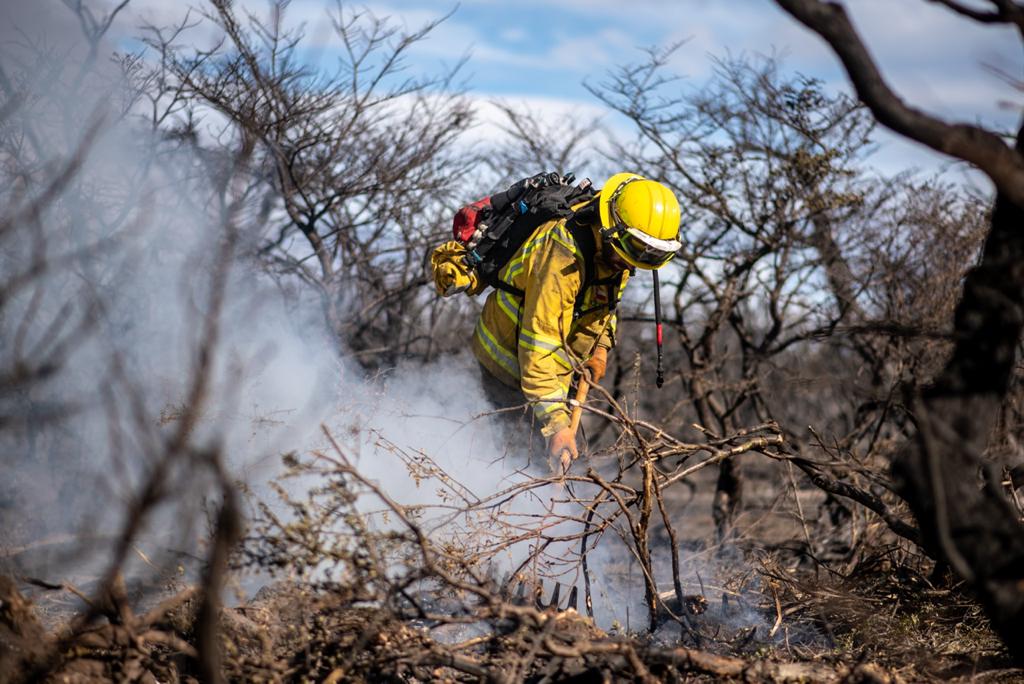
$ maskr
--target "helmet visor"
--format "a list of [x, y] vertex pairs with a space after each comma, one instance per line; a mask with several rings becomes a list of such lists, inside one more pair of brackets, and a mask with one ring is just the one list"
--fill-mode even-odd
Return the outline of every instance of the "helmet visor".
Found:
[[614, 236], [617, 245], [625, 255], [638, 264], [652, 268], [660, 268], [673, 258], [682, 245], [679, 240], [661, 240], [648, 235], [636, 229], [623, 226]]

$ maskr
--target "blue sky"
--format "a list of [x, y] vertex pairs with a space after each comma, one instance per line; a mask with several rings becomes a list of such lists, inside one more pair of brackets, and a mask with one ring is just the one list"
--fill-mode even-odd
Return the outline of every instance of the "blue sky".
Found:
[[[495, 98], [524, 104], [555, 116], [567, 110], [598, 117], [605, 112], [582, 83], [600, 81], [609, 69], [641, 58], [640, 48], [686, 41], [673, 58], [672, 69], [685, 78], [682, 87], [699, 86], [711, 72], [710, 56], [783, 53], [786, 69], [822, 79], [831, 89], [851, 91], [835, 57], [822, 41], [779, 10], [771, 0], [558, 0], [460, 0], [369, 0], [365, 3], [345, 3], [349, 7], [365, 7], [413, 30], [450, 12], [451, 16], [412, 52], [410, 68], [429, 72], [468, 55], [464, 76], [471, 95], [483, 101]], [[946, 119], [983, 123], [1014, 131], [1021, 116], [1024, 94], [989, 71], [992, 67], [1024, 80], [1022, 42], [1011, 28], [976, 25], [927, 0], [851, 0], [844, 3], [890, 81], [908, 101]], [[927, 150], [883, 136], [879, 165], [890, 171], [909, 166], [938, 169], [944, 159]], [[288, 10], [291, 22], [305, 22], [311, 38], [325, 42], [325, 56], [331, 51], [326, 13], [331, 0], [293, 0]], [[124, 28], [144, 17], [159, 21], [179, 16], [187, 5], [157, 0], [132, 0]], [[264, 12], [268, 4], [260, 0], [236, 0], [236, 5]], [[612, 128], [623, 125], [607, 114], [603, 121]]]
[[[783, 13], [769, 0], [702, 0], [610, 2], [604, 0], [548, 2], [521, 0], [513, 3], [484, 0], [463, 0], [445, 26], [440, 27], [434, 41], [438, 52], [472, 51], [471, 65], [476, 86], [483, 91], [504, 94], [526, 93], [586, 99], [580, 83], [583, 78], [597, 76], [616, 64], [635, 59], [639, 47], [686, 41], [675, 60], [679, 72], [699, 80], [708, 73], [708, 54], [787, 52], [790, 67], [836, 82], [840, 75], [837, 62], [821, 41]], [[987, 62], [1021, 77], [1021, 44], [1012, 28], [977, 26], [926, 0], [859, 0], [846, 3], [859, 29], [896, 83], [953, 113], [958, 106], [989, 96], [980, 106], [992, 107], [998, 90], [1006, 90], [1005, 85], [980, 67]], [[438, 11], [438, 4], [405, 0], [378, 5], [384, 13], [412, 18]]]

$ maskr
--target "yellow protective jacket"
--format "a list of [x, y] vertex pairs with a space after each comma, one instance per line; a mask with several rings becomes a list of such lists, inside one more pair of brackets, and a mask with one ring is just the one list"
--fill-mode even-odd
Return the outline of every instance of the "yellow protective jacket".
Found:
[[[546, 437], [570, 425], [570, 412], [566, 404], [573, 373], [591, 355], [598, 345], [610, 349], [614, 343], [616, 316], [609, 309], [610, 298], [619, 299], [630, 272], [623, 273], [617, 294], [610, 292], [612, 285], [592, 285], [584, 295], [581, 317], [574, 321], [576, 299], [583, 283], [584, 258], [563, 218], [540, 225], [500, 271], [499, 278], [526, 293], [523, 298], [502, 290], [493, 290], [486, 301], [475, 329], [472, 346], [476, 358], [494, 376], [508, 386], [520, 388], [526, 401], [534, 402], [534, 410]], [[594, 225], [597, 253], [594, 258], [596, 273], [591, 282], [617, 275], [601, 258], [602, 242]]]

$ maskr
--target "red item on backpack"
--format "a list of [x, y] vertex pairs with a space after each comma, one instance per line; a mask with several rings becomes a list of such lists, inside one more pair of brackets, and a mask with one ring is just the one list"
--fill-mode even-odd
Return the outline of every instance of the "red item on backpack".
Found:
[[453, 231], [454, 239], [464, 244], [468, 243], [474, 235], [481, 219], [481, 214], [485, 210], [489, 210], [491, 206], [491, 199], [488, 197], [465, 206], [460, 209], [454, 217], [453, 224]]

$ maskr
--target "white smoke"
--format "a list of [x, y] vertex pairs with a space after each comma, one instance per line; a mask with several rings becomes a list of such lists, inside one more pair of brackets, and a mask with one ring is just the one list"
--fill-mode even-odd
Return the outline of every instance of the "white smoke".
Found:
[[[55, 377], [34, 386], [28, 404], [71, 407], [55, 422], [28, 421], [23, 430], [5, 434], [9, 473], [0, 543], [11, 553], [49, 539], [87, 539], [88, 560], [78, 553], [64, 563], [45, 553], [28, 569], [53, 581], [86, 578], [96, 572], [164, 441], [178, 428], [199, 359], [198, 351], [208, 328], [212, 285], [225, 236], [222, 202], [231, 202], [230, 188], [218, 191], [216, 183], [231, 161], [166, 143], [137, 116], [140, 108], [119, 108], [129, 95], [120, 71], [101, 58], [79, 75], [89, 51], [73, 22], [46, 7], [35, 13], [21, 8], [12, 30], [73, 46], [70, 55], [53, 55], [50, 78], [39, 78], [23, 64], [39, 57], [30, 48], [13, 47], [4, 55], [8, 73], [18, 72], [28, 96], [6, 123], [4, 136], [28, 133], [42, 141], [38, 162], [59, 172], [79, 148], [85, 152], [70, 184], [44, 208], [37, 227], [26, 220], [15, 226], [17, 237], [0, 243], [5, 275], [12, 276], [32, 255], [31, 233], [38, 228], [52, 268], [7, 303], [0, 339], [8, 352], [21, 337], [30, 352], [45, 345], [55, 320], [92, 311], [93, 325], [71, 337]], [[409, 363], [373, 379], [340, 358], [312, 292], [285, 291], [247, 257], [259, 247], [242, 214], [236, 224], [241, 231], [218, 318], [220, 337], [213, 353], [206, 399], [190, 439], [199, 448], [219, 448], [236, 478], [259, 496], [270, 496], [263, 486], [280, 472], [282, 453], [305, 452], [323, 444], [322, 427], [358, 430], [359, 467], [404, 505], [439, 504], [437, 492], [409, 476], [395, 450], [429, 455], [481, 497], [514, 475], [510, 449], [489, 420], [472, 418], [487, 409], [475, 367], [467, 355], [422, 368]], [[173, 491], [139, 538], [139, 557], [176, 566], [184, 556], [199, 556], [206, 531], [201, 505], [214, 494], [207, 479], [175, 471], [166, 476], [184, 491]], [[95, 139], [86, 136], [92, 120], [103, 120]], [[17, 365], [14, 354], [4, 354], [3, 363]], [[67, 254], [86, 250], [68, 262]]]
[[[48, 272], [37, 284], [7, 301], [0, 336], [3, 363], [12, 365], [16, 338], [24, 338], [28, 349], [44, 347], [68, 304], [78, 314], [97, 305], [96, 325], [73, 339], [58, 374], [20, 399], [31, 407], [69, 405], [74, 411], [56, 423], [29, 421], [25, 429], [3, 437], [9, 486], [0, 492], [15, 503], [0, 512], [0, 548], [24, 548], [44, 538], [75, 536], [89, 548], [91, 563], [78, 554], [65, 563], [45, 554], [23, 568], [55, 582], [94, 574], [151, 464], [148, 459], [158, 441], [173, 433], [189, 389], [207, 319], [211, 283], [224, 233], [206, 165], [217, 162], [180, 149], [169, 153], [139, 119], [117, 110], [119, 73], [101, 64], [90, 89], [50, 79], [25, 83], [40, 97], [45, 117], [26, 107], [11, 119], [3, 135], [30, 129], [47, 144], [45, 163], [57, 168], [71, 156], [94, 114], [107, 119], [71, 184], [39, 219], [51, 260], [91, 244], [88, 253]], [[440, 359], [426, 367], [408, 362], [371, 379], [341, 358], [311, 294], [285, 292], [248, 257], [257, 245], [243, 230], [228, 280], [207, 402], [191, 438], [195, 444], [221, 448], [235, 478], [269, 502], [265, 484], [280, 473], [282, 453], [306, 453], [325, 444], [321, 425], [354, 451], [356, 466], [401, 505], [444, 509], [450, 502], [438, 482], [417, 478], [408, 467], [409, 457], [424, 455], [475, 501], [547, 472], [547, 463], [526, 464], [524, 437], [507, 434], [491, 416], [470, 354]], [[142, 573], [152, 560], [162, 572], [200, 553], [206, 532], [201, 506], [213, 490], [200, 477], [189, 491], [177, 492], [140, 535], [131, 571]], [[598, 624], [643, 627], [643, 578], [626, 548], [609, 534], [589, 559]], [[542, 526], [562, 516], [580, 516], [578, 504], [556, 503], [566, 492], [550, 487], [514, 498], [499, 510], [501, 522]], [[455, 518], [431, 529], [437, 543], [490, 544], [477, 522]], [[10, 275], [32, 254], [30, 239], [0, 240], [3, 274]], [[516, 569], [532, 548], [526, 540], [491, 559], [498, 575]], [[70, 41], [74, 27], [46, 15], [38, 27]], [[572, 584], [584, 588], [575, 568], [563, 576], [563, 600]], [[547, 535], [579, 531], [579, 522], [562, 522]], [[547, 556], [571, 556], [572, 548], [555, 546]], [[25, 221], [16, 227], [22, 237], [38, 227]], [[662, 562], [658, 570], [661, 587], [669, 586]], [[74, 63], [63, 63], [60, 72], [73, 71]]]

